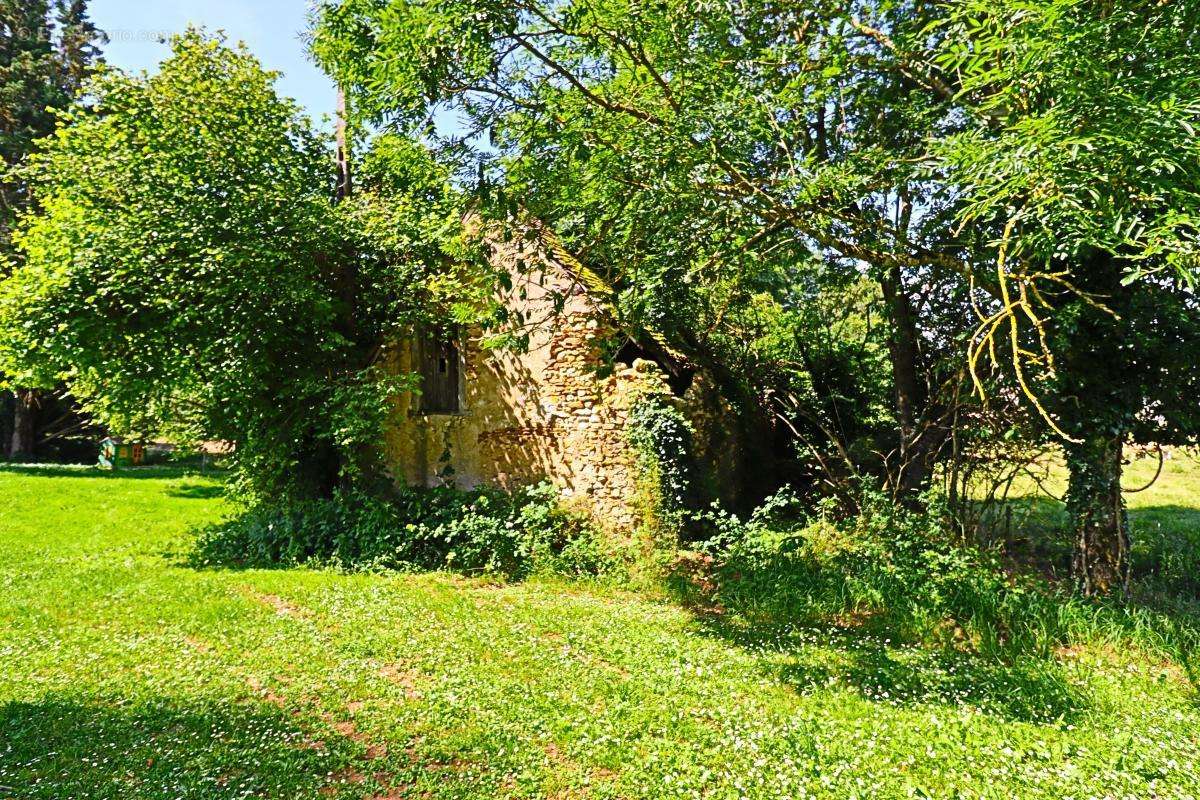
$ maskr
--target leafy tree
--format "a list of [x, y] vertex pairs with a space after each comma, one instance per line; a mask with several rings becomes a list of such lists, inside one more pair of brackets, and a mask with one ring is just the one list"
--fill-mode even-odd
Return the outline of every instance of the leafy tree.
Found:
[[[22, 174], [34, 189], [38, 210], [25, 218], [16, 239], [24, 260], [0, 290], [0, 366], [28, 386], [63, 380], [88, 409], [118, 431], [143, 434], [166, 430], [190, 440], [234, 441], [241, 484], [253, 500], [275, 499], [287, 495], [327, 495], [340, 485], [372, 477], [372, 450], [399, 379], [385, 377], [378, 365], [388, 339], [435, 313], [451, 299], [431, 273], [445, 271], [443, 247], [454, 243], [454, 196], [438, 169], [416, 169], [378, 188], [397, 193], [383, 203], [377, 190], [335, 204], [332, 150], [291, 101], [276, 96], [273, 78], [249, 53], [193, 30], [173, 40], [172, 55], [153, 76], [106, 71], [87, 85], [82, 100], [61, 115], [60, 127]], [[425, 153], [411, 146], [404, 158], [418, 162]]]
[[1192, 2], [1164, 4], [1062, 0], [1032, 4], [1006, 1], [958, 3], [931, 28], [911, 28], [890, 41], [898, 63], [928, 63], [929, 75], [953, 75], [955, 101], [971, 124], [930, 148], [964, 199], [958, 218], [991, 232], [980, 262], [992, 261], [999, 293], [978, 333], [972, 356], [977, 359], [1003, 337], [1012, 375], [1063, 443], [1071, 473], [1068, 501], [1076, 544], [1074, 572], [1086, 592], [1104, 593], [1128, 586], [1129, 533], [1120, 483], [1122, 445], [1129, 441], [1163, 444], [1192, 443], [1200, 433], [1200, 415], [1191, 401], [1200, 380], [1200, 309], [1193, 291], [1198, 268], [1200, 220], [1200, 78], [1193, 56], [1200, 41], [1200, 6]]
[[[18, 213], [29, 205], [28, 188], [13, 168], [29, 155], [38, 139], [52, 132], [57, 121], [53, 111], [67, 106], [97, 62], [104, 37], [87, 19], [85, 0], [60, 0], [52, 7], [47, 0], [0, 0], [0, 152], [4, 166], [0, 179], [0, 276], [6, 274], [16, 254], [12, 251], [11, 234]], [[10, 455], [21, 457], [32, 455], [35, 442], [36, 411], [42, 402], [36, 389], [25, 387], [16, 389]]]
[[[453, 151], [475, 147], [487, 182], [504, 181], [493, 197], [519, 197], [524, 208], [554, 225], [582, 257], [607, 267], [625, 312], [663, 327], [686, 350], [720, 363], [743, 350], [755, 303], [764, 293], [785, 304], [824, 263], [844, 286], [863, 267], [881, 288], [897, 436], [873, 450], [898, 454], [890, 482], [907, 498], [926, 485], [959, 417], [969, 336], [971, 371], [985, 398], [1009, 386], [1037, 410], [1048, 432], [1066, 444], [1074, 475], [1103, 474], [1103, 481], [1072, 481], [1072, 509], [1081, 546], [1075, 568], [1089, 592], [1118, 588], [1125, 568], [1117, 448], [1132, 433], [1132, 420], [1165, 419], [1153, 431], [1160, 440], [1187, 440], [1196, 432], [1191, 417], [1159, 413], [1192, 379], [1156, 366], [1134, 391], [1080, 395], [1069, 388], [1113, 379], [1095, 365], [1146, 366], [1137, 359], [1188, 338], [1194, 306], [1187, 289], [1196, 268], [1196, 29], [1200, 16], [1194, 3], [1094, 2], [836, 3], [747, 0], [715, 6], [687, 0], [522, 0], [518, 2], [344, 0], [323, 3], [317, 14], [313, 52], [352, 93], [364, 117], [420, 130], [441, 108], [455, 108], [469, 125], [468, 136], [443, 143]], [[1087, 321], [1107, 300], [1130, 313], [1118, 329]], [[833, 431], [827, 407], [820, 427]], [[995, 353], [990, 373], [980, 365]]]
[[[454, 151], [474, 145], [488, 180], [503, 184], [492, 197], [519, 198], [522, 208], [553, 225], [582, 258], [607, 273], [626, 315], [665, 331], [679, 347], [711, 368], [751, 405], [768, 390], [759, 381], [744, 385], [760, 354], [746, 352], [745, 342], [758, 340], [756, 298], [770, 295], [787, 307], [821, 289], [801, 276], [828, 275], [827, 288], [852, 285], [864, 263], [882, 287], [897, 430], [887, 445], [861, 449], [888, 453], [896, 492], [911, 496], [924, 485], [947, 437], [942, 388], [957, 372], [922, 335], [916, 309], [922, 285], [963, 284], [962, 238], [951, 230], [951, 197], [926, 177], [921, 156], [929, 134], [957, 130], [945, 98], [932, 96], [895, 70], [885, 47], [854, 29], [850, 9], [838, 3], [783, 4], [753, 0], [715, 6], [682, 0], [637, 4], [616, 0], [494, 2], [345, 0], [320, 7], [313, 45], [314, 53], [354, 96], [360, 112], [372, 120], [420, 128], [439, 107], [456, 108], [469, 127], [467, 138], [443, 143]], [[790, 418], [816, 416], [827, 431], [837, 427], [828, 407], [775, 409]]]

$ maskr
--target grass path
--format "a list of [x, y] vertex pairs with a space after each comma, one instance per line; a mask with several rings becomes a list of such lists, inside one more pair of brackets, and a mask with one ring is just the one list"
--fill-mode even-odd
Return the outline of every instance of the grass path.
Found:
[[616, 588], [533, 581], [509, 586], [445, 575], [344, 575], [329, 571], [197, 571], [182, 565], [189, 530], [224, 513], [217, 483], [153, 471], [117, 478], [88, 472], [5, 470], [0, 479], [0, 798], [468, 798], [1091, 797], [1200, 797], [1200, 705], [1176, 669], [1117, 651], [1071, 652], [1055, 663], [1001, 664], [940, 655], [843, 631], [750, 631]]

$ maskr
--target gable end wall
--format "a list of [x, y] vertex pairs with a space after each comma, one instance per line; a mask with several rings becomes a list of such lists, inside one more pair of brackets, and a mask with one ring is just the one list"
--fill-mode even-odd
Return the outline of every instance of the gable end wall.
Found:
[[[396, 479], [417, 486], [454, 485], [465, 489], [487, 484], [509, 490], [547, 480], [557, 487], [567, 503], [585, 510], [604, 528], [631, 530], [638, 522], [635, 455], [628, 444], [626, 431], [631, 404], [645, 390], [663, 390], [663, 377], [657, 366], [645, 361], [598, 378], [604, 363], [601, 346], [615, 333], [583, 290], [564, 272], [549, 265], [529, 274], [513, 270], [513, 289], [503, 301], [530, 321], [530, 345], [525, 352], [480, 347], [481, 330], [471, 331], [462, 344], [461, 412], [457, 414], [421, 414], [416, 396], [408, 394], [397, 397], [385, 443], [385, 455]], [[411, 341], [397, 344], [389, 352], [390, 368], [401, 373], [415, 370], [416, 345]]]

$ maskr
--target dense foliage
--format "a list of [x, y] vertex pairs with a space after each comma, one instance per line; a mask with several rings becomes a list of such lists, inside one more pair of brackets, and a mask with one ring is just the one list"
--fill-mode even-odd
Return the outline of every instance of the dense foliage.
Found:
[[[1120, 486], [1124, 442], [1193, 443], [1200, 428], [1193, 404], [1177, 402], [1195, 391], [1200, 310], [1194, 298], [1200, 213], [1200, 143], [1195, 127], [1200, 120], [1200, 81], [1193, 64], [1200, 31], [1194, 4], [1094, 3], [1064, 0], [1050, 3], [957, 3], [935, 27], [933, 62], [958, 80], [958, 98], [973, 124], [930, 148], [947, 166], [947, 177], [962, 193], [961, 221], [990, 230], [988, 253], [994, 253], [999, 300], [981, 318], [972, 346], [972, 365], [987, 351], [994, 364], [999, 336], [1013, 380], [1064, 445], [1072, 475], [1068, 502], [1076, 544], [1075, 576], [1086, 593], [1106, 593], [1128, 585], [1130, 538]], [[917, 33], [893, 45], [900, 61], [910, 58], [930, 40]]]
[[4, 273], [7, 261], [12, 257], [10, 237], [18, 213], [29, 204], [29, 189], [19, 175], [9, 171], [35, 150], [35, 142], [53, 131], [57, 123], [55, 111], [70, 104], [84, 81], [94, 70], [99, 54], [98, 46], [106, 39], [88, 19], [85, 0], [4, 0], [0, 5], [0, 156], [3, 160], [4, 174], [0, 176], [0, 256], [0, 274]]
[[[16, 167], [36, 149], [38, 140], [52, 133], [58, 121], [55, 111], [67, 107], [96, 68], [100, 44], [107, 40], [88, 18], [86, 0], [6, 0], [0, 3], [0, 278], [7, 276], [21, 255], [13, 249], [12, 234], [18, 216], [32, 204], [31, 187]], [[0, 455], [22, 459], [33, 457], [38, 444], [50, 436], [63, 434], [80, 427], [81, 420], [69, 411], [63, 415], [63, 398], [52, 401], [32, 387], [17, 385], [12, 393], [0, 393]], [[4, 374], [0, 371], [0, 391], [5, 388]]]
[[[387, 375], [387, 343], [418, 328], [451, 331], [486, 316], [494, 285], [460, 240], [461, 211], [469, 204], [490, 230], [536, 218], [610, 285], [620, 322], [650, 332], [712, 377], [736, 407], [740, 437], [761, 491], [789, 481], [859, 512], [864, 478], [914, 510], [933, 484], [943, 481], [959, 533], [978, 528], [977, 497], [1004, 485], [1045, 444], [1063, 448], [1072, 477], [1068, 498], [1079, 586], [1097, 595], [1127, 589], [1131, 545], [1120, 481], [1125, 443], [1192, 444], [1200, 431], [1200, 416], [1188, 401], [1200, 383], [1200, 311], [1194, 296], [1200, 85], [1190, 65], [1199, 30], [1192, 1], [1159, 7], [1136, 2], [799, 3], [587, 0], [472, 1], [329, 0], [315, 8], [311, 52], [345, 90], [351, 135], [381, 130], [359, 158], [322, 140], [248, 53], [190, 31], [156, 76], [104, 73], [61, 118], [62, 128], [18, 174], [38, 199], [17, 237], [24, 262], [0, 292], [0, 364], [18, 385], [66, 385], [117, 430], [235, 441], [241, 483], [253, 498], [322, 497], [383, 487], [376, 446], [394, 393], [415, 388], [410, 377]], [[632, 428], [662, 513], [675, 515], [698, 477], [683, 474], [683, 433], [663, 408], [645, 407]], [[449, 109], [461, 115], [455, 130], [438, 123]]]
[[[886, 474], [899, 493], [919, 491], [946, 437], [936, 424], [948, 413], [939, 395], [961, 361], [961, 334], [970, 313], [962, 278], [972, 267], [963, 250], [972, 234], [953, 231], [953, 192], [928, 176], [927, 141], [962, 128], [946, 97], [930, 96], [896, 70], [889, 50], [851, 25], [856, 8], [820, 3], [781, 6], [753, 1], [716, 6], [685, 1], [635, 5], [607, 0], [520, 3], [378, 2], [325, 3], [313, 49], [371, 119], [416, 124], [442, 106], [461, 110], [478, 136], [465, 142], [502, 182], [501, 200], [511, 197], [561, 231], [570, 246], [617, 287], [626, 316], [655, 325], [689, 356], [714, 369], [731, 395], [785, 417], [798, 438], [860, 457], [854, 468]], [[882, 295], [875, 302], [874, 344], [887, 343], [896, 399], [888, 419], [847, 420], [838, 394], [854, 402], [865, 393], [855, 386], [842, 393], [842, 376], [854, 370], [852, 347], [833, 360], [777, 362], [755, 343], [773, 340], [777, 321], [855, 289], [864, 267]], [[958, 331], [916, 311], [923, 304], [958, 303]], [[805, 350], [830, 352], [818, 327], [805, 330]], [[797, 384], [832, 388], [817, 402]], [[888, 6], [900, 22], [912, 11]], [[844, 459], [835, 456], [837, 476], [845, 478]]]
[[[1190, 284], [1197, 276], [1200, 239], [1200, 136], [1200, 82], [1193, 55], [1200, 40], [1200, 7], [1191, 1], [1163, 4], [1069, 0], [1035, 3], [1001, 1], [952, 3], [931, 28], [894, 42], [897, 58], [927, 56], [941, 72], [955, 76], [959, 102], [973, 121], [966, 130], [930, 146], [950, 167], [949, 177], [964, 194], [963, 220], [983, 220], [1008, 241], [1009, 258], [1021, 261], [1029, 274], [1053, 261], [1061, 264], [1068, 281], [1087, 278], [1087, 260], [1096, 249], [1126, 260], [1127, 281], [1166, 268]], [[936, 44], [931, 52], [918, 50], [932, 39]]]
[[[1197, 124], [1200, 90], [1191, 62], [1200, 18], [1192, 4], [1056, 2], [780, 4], [752, 0], [716, 6], [684, 0], [631, 4], [618, 0], [501, 2], [342, 0], [319, 8], [313, 50], [370, 120], [418, 130], [440, 109], [457, 109], [468, 122], [467, 136], [435, 135], [445, 153], [474, 152], [497, 215], [505, 218], [514, 202], [555, 226], [570, 245], [617, 286], [624, 315], [653, 325], [697, 361], [714, 367], [731, 395], [776, 417], [825, 484], [849, 499], [856, 475], [875, 475], [897, 499], [913, 504], [938, 473], [962, 474], [975, 426], [1030, 442], [1127, 441], [1133, 420], [1165, 419], [1156, 432], [1166, 440], [1195, 440], [1195, 419], [1158, 413], [1195, 382], [1189, 370], [1160, 381], [1157, 367], [1112, 410], [1078, 399], [1073, 387], [1106, 381], [1071, 355], [1089, 346], [1087, 326], [1074, 323], [1085, 307], [1158, 308], [1184, 324], [1163, 327], [1157, 313], [1122, 316], [1122, 328], [1104, 332], [1102, 361], [1128, 373], [1142, 366], [1122, 342], [1136, 338], [1148, 354], [1184, 344], [1191, 365], [1197, 309], [1187, 287], [1195, 273]], [[1119, 485], [1119, 459], [1071, 459], [1079, 470], [1106, 471], [1103, 482], [1077, 482], [1080, 583], [1089, 593], [1119, 589], [1126, 561], [1119, 504], [1104, 487]], [[807, 305], [862, 309], [860, 347], [828, 348], [820, 327], [808, 327], [799, 346], [779, 349], [787, 321]], [[863, 276], [877, 289], [863, 308], [854, 295]], [[835, 359], [781, 359], [821, 351]]]
[[455, 235], [451, 190], [437, 168], [420, 169], [422, 153], [414, 147], [405, 152], [405, 173], [388, 177], [394, 146], [383, 140], [367, 161], [365, 175], [389, 200], [372, 191], [335, 205], [330, 149], [292, 102], [275, 95], [272, 75], [246, 52], [194, 31], [175, 39], [172, 56], [151, 76], [108, 71], [90, 83], [82, 101], [63, 114], [60, 130], [23, 170], [40, 202], [17, 236], [24, 260], [0, 292], [0, 363], [20, 385], [48, 385], [62, 379], [92, 412], [122, 434], [167, 433], [187, 441], [218, 440], [237, 442], [236, 463], [245, 488], [254, 496], [324, 493], [366, 471], [391, 395], [406, 383], [379, 367], [386, 339], [444, 309], [447, 285], [464, 297], [465, 282], [437, 282]]
[[[785, 492], [770, 498], [745, 521], [713, 509], [701, 517], [716, 532], [696, 557], [682, 558], [675, 567], [676, 583], [689, 601], [735, 614], [752, 624], [818, 626], [830, 623], [868, 629], [882, 636], [936, 645], [950, 651], [980, 653], [1003, 659], [1053, 655], [1054, 650], [1094, 636], [1138, 637], [1144, 646], [1178, 661], [1200, 680], [1200, 627], [1178, 623], [1170, 613], [1116, 606], [1097, 607], [1072, 596], [1070, 592], [1007, 570], [996, 554], [966, 545], [946, 531], [944, 504], [936, 497], [928, 507], [933, 513], [914, 513], [892, 503], [888, 497], [868, 488], [861, 499], [862, 514], [846, 520], [833, 506], [803, 514], [796, 497]], [[1167, 578], [1183, 579], [1200, 555], [1196, 542], [1175, 542], [1180, 551], [1172, 558], [1160, 552], [1144, 559]], [[1184, 602], [1181, 620], [1191, 606]]]
[[695, 500], [698, 487], [692, 444], [692, 428], [685, 415], [666, 398], [656, 394], [648, 394], [639, 398], [631, 410], [628, 437], [637, 459], [642, 510], [648, 524], [673, 532], [678, 529], [682, 514]]
[[363, 494], [340, 494], [335, 497], [260, 508], [206, 530], [201, 536], [192, 560], [203, 566], [269, 567], [305, 565], [333, 565], [350, 569], [440, 569], [517, 578], [540, 572], [583, 577], [617, 569], [616, 556], [606, 553], [598, 533], [582, 518], [560, 509], [554, 488], [544, 484], [509, 494], [497, 490], [409, 489], [385, 500]]
[[[36, 468], [0, 479], [18, 492], [0, 597], [16, 610], [0, 650], [25, 655], [9, 683], [37, 700], [0, 707], [18, 729], [0, 769], [17, 786], [79, 793], [145, 791], [462, 796], [909, 796], [1113, 794], [1192, 797], [1200, 751], [1194, 724], [1200, 677], [1195, 479], [1166, 455], [1200, 441], [1200, 93], [1198, 0], [971, 0], [933, 4], [912, 0], [729, 0], [323, 0], [314, 7], [311, 52], [342, 88], [336, 139], [327, 141], [246, 49], [191, 29], [155, 74], [99, 70], [84, 0], [24, 3], [0, 0], [0, 235], [0, 389], [64, 386], [117, 433], [233, 444], [233, 506], [217, 482], [90, 474]], [[395, 343], [430, 334], [519, 349], [532, 340], [520, 310], [494, 307], [513, 282], [489, 272], [473, 234], [527, 235], [532, 221], [598, 275], [586, 280], [634, 338], [598, 348], [616, 361], [644, 346], [672, 367], [672, 392], [696, 378], [723, 395], [710, 405], [739, 451], [710, 471], [693, 462], [693, 430], [680, 398], [647, 392], [631, 409], [627, 432], [640, 477], [642, 530], [607, 532], [548, 483], [510, 492], [395, 486], [379, 452], [396, 393], [420, 391], [416, 375], [395, 374]], [[724, 468], [766, 498], [744, 517], [700, 500], [725, 494], [704, 483]], [[1127, 509], [1130, 444], [1159, 457], [1129, 469], [1139, 480], [1175, 470], [1176, 488]], [[202, 520], [186, 571], [164, 563], [162, 548]], [[247, 682], [271, 713], [238, 726], [246, 701]], [[100, 534], [80, 537], [79, 508], [107, 519]], [[29, 568], [53, 545], [64, 570]], [[47, 475], [71, 504], [44, 501]]]

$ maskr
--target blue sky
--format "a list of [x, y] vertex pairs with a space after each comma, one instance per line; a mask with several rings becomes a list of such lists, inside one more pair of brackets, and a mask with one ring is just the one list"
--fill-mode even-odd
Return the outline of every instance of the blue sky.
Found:
[[317, 121], [334, 110], [334, 90], [330, 81], [308, 60], [300, 35], [305, 29], [310, 0], [90, 0], [90, 15], [97, 25], [108, 33], [110, 41], [103, 51], [109, 63], [126, 70], [153, 69], [168, 53], [168, 46], [159, 40], [181, 31], [190, 23], [204, 26], [211, 31], [223, 30], [231, 42], [243, 41], [267, 68], [283, 73], [277, 85], [281, 94], [295, 98]]

